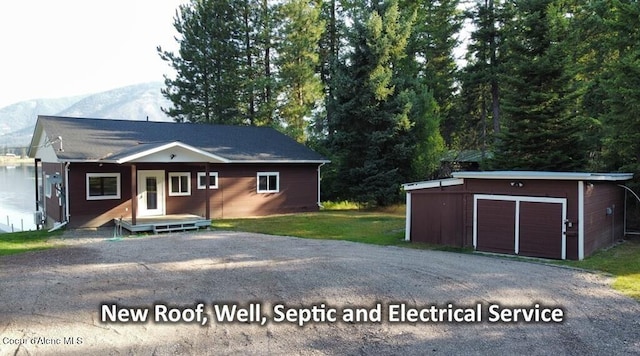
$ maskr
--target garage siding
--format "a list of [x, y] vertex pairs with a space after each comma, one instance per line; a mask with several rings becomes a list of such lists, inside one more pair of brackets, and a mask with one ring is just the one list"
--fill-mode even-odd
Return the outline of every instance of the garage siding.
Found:
[[[585, 255], [589, 255], [600, 248], [607, 246], [624, 237], [624, 189], [612, 184], [590, 183], [592, 184], [585, 184], [584, 224], [585, 230]], [[607, 208], [611, 209], [611, 215], [607, 215]]]
[[435, 189], [412, 192], [411, 231], [411, 241], [416, 242], [462, 247], [464, 244], [464, 220], [462, 212], [464, 211], [464, 197], [461, 191], [461, 186], [455, 186]]

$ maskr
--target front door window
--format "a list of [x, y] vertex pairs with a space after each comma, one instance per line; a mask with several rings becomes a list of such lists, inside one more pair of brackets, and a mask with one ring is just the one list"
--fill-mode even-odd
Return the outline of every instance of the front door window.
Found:
[[157, 178], [155, 177], [146, 177], [146, 208], [149, 209], [154, 210], [158, 208], [158, 199]]

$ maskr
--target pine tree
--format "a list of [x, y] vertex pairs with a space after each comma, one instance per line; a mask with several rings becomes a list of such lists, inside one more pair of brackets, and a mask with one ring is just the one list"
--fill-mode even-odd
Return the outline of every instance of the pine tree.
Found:
[[319, 63], [318, 44], [324, 29], [324, 23], [320, 19], [321, 3], [307, 0], [289, 0], [280, 7], [280, 13], [283, 19], [283, 25], [280, 31], [278, 50], [278, 61], [281, 103], [278, 108], [286, 132], [299, 142], [305, 142], [307, 138], [308, 125], [313, 109], [323, 100], [323, 89], [320, 77], [316, 73], [316, 69]]
[[505, 87], [502, 106], [506, 123], [506, 129], [500, 140], [492, 167], [498, 169], [572, 171], [584, 169], [587, 162], [587, 155], [581, 135], [582, 123], [572, 110], [573, 94], [570, 87], [570, 77], [566, 69], [568, 57], [562, 42], [565, 33], [558, 27], [565, 15], [562, 10], [551, 5], [552, 0], [522, 0], [517, 3], [518, 12], [508, 27], [505, 40], [509, 49], [508, 70], [504, 77]]
[[635, 172], [640, 171], [640, 48], [638, 44], [640, 40], [640, 30], [637, 25], [640, 21], [640, 5], [637, 1], [627, 0], [615, 1], [605, 15], [606, 27], [609, 31], [608, 46], [609, 50], [607, 54], [610, 59], [602, 76], [601, 83], [604, 97], [602, 101], [604, 108], [602, 115], [602, 120], [605, 126], [605, 135], [603, 143], [603, 154], [607, 164], [607, 169]]
[[[393, 70], [404, 55], [411, 27], [411, 20], [401, 16], [397, 1], [392, 0], [380, 5], [373, 5], [371, 10], [362, 9], [354, 18], [351, 45], [353, 49], [347, 60], [341, 63], [336, 75], [337, 87], [341, 89], [336, 94], [336, 111], [330, 143], [334, 154], [338, 181], [334, 185], [338, 198], [378, 205], [388, 205], [398, 200], [399, 185], [408, 179], [406, 171], [411, 169], [413, 150], [410, 115], [411, 109], [411, 93], [397, 89], [397, 77]], [[361, 22], [357, 19], [367, 19]]]
[[444, 0], [440, 1], [424, 0], [411, 0], [402, 2], [404, 8], [416, 10], [416, 18], [408, 44], [407, 51], [411, 60], [414, 64], [413, 75], [419, 78], [420, 83], [428, 88], [437, 104], [437, 111], [443, 124], [448, 125], [458, 120], [454, 113], [455, 85], [457, 70], [457, 66], [453, 51], [458, 44], [457, 36], [462, 26], [463, 15], [459, 7], [460, 0]]
[[466, 56], [467, 64], [461, 75], [462, 91], [461, 95], [462, 101], [460, 113], [465, 119], [459, 120], [449, 127], [450, 132], [454, 133], [454, 140], [458, 141], [452, 145], [465, 149], [474, 149], [481, 148], [485, 152], [490, 147], [500, 130], [500, 94], [501, 90], [500, 77], [502, 66], [501, 61], [505, 51], [501, 46], [502, 40], [502, 26], [504, 22], [505, 10], [501, 0], [481, 0], [466, 14], [474, 25], [474, 30], [471, 34]]
[[239, 66], [238, 61], [241, 55], [239, 48], [237, 10], [230, 1], [218, 0], [194, 0], [179, 7], [174, 20], [174, 26], [179, 35], [177, 39], [180, 45], [179, 53], [164, 51], [158, 46], [158, 52], [161, 58], [169, 63], [176, 71], [176, 78], [165, 77], [166, 88], [161, 92], [172, 102], [173, 107], [162, 109], [178, 122], [221, 123], [238, 123], [242, 120], [238, 102], [240, 83], [238, 70]]

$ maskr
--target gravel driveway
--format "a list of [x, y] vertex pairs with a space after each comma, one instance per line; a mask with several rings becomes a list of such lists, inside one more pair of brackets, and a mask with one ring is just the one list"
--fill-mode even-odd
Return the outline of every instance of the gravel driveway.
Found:
[[[640, 303], [612, 291], [608, 277], [576, 270], [486, 256], [376, 246], [346, 242], [313, 240], [244, 233], [206, 232], [131, 238], [115, 241], [105, 238], [84, 238], [62, 239], [63, 248], [0, 258], [0, 355], [57, 354], [161, 355], [174, 354], [301, 354], [305, 355], [382, 354], [554, 354], [640, 354]], [[420, 312], [432, 307], [443, 311], [443, 319], [459, 310], [459, 318], [480, 308], [481, 322], [426, 320], [396, 322], [388, 308], [402, 305]], [[524, 309], [525, 314], [547, 309], [561, 310], [563, 322], [491, 322], [489, 308], [493, 304], [495, 313]], [[248, 309], [236, 315], [257, 321], [228, 323], [217, 320], [214, 305], [221, 311], [232, 304]], [[342, 321], [352, 312], [369, 321]], [[297, 325], [313, 311], [317, 321]], [[148, 311], [148, 321], [141, 322], [144, 309]]]

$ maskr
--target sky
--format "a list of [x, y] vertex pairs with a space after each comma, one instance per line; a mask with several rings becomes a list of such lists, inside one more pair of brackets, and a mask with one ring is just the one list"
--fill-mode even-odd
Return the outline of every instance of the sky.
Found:
[[187, 0], [3, 0], [0, 3], [0, 108], [20, 101], [43, 98], [55, 98], [95, 93], [133, 84], [163, 80], [163, 74], [171, 75], [173, 71], [167, 62], [162, 61], [155, 50], [158, 45], [174, 52], [178, 47], [174, 37], [177, 33], [172, 25], [176, 9]]

